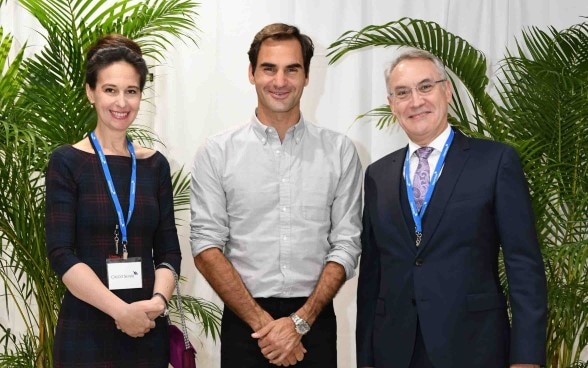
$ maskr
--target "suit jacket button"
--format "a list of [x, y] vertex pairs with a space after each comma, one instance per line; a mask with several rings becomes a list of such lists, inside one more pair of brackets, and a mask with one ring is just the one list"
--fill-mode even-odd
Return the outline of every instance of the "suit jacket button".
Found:
[[415, 262], [416, 267], [417, 266], [421, 266], [423, 263], [423, 259], [421, 258], [417, 258]]
[[416, 304], [416, 299], [415, 298], [411, 298], [411, 303], [414, 307]]

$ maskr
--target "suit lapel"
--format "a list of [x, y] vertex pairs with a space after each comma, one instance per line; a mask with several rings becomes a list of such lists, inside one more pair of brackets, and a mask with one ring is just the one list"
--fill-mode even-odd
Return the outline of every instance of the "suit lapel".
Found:
[[399, 224], [398, 229], [399, 227], [400, 235], [403, 239], [400, 243], [407, 244], [414, 253], [417, 249], [414, 245], [414, 241], [411, 235], [414, 231], [414, 224], [404, 221], [405, 217], [401, 204], [404, 195], [401, 190], [404, 180], [403, 173], [404, 161], [408, 147], [397, 151], [392, 154], [390, 158], [390, 169], [389, 174], [385, 176], [383, 183], [383, 190], [390, 195], [383, 196], [384, 200], [382, 206], [383, 209], [390, 209], [389, 217], [383, 217], [388, 219], [390, 226], [395, 223]]
[[454, 128], [455, 136], [446, 158], [441, 175], [435, 187], [429, 207], [428, 207], [423, 220], [423, 236], [418, 251], [420, 254], [427, 247], [436, 230], [462, 171], [469, 156], [469, 143], [467, 138], [458, 130]]

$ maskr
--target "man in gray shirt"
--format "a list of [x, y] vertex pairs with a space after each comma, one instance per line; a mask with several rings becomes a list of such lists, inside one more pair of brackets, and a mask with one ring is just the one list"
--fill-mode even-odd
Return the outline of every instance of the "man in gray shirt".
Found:
[[336, 324], [332, 300], [344, 282], [353, 276], [360, 252], [361, 212], [361, 166], [353, 143], [342, 134], [318, 127], [305, 120], [300, 111], [300, 101], [304, 88], [308, 83], [308, 73], [314, 47], [310, 38], [293, 26], [282, 24], [272, 24], [263, 28], [255, 37], [249, 51], [249, 80], [256, 88], [258, 103], [255, 113], [247, 124], [209, 138], [196, 154], [192, 168], [191, 197], [191, 244], [195, 265], [225, 303], [221, 331], [221, 366], [247, 368], [295, 365], [299, 367], [336, 367]]

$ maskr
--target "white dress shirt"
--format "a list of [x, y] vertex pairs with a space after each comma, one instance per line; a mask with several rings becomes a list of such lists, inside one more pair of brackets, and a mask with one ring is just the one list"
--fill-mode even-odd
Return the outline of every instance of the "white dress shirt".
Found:
[[[431, 175], [435, 169], [439, 159], [444, 146], [450, 134], [451, 128], [449, 124], [445, 130], [430, 143], [426, 146], [434, 148], [434, 149], [428, 157], [427, 160], [429, 164], [429, 175]], [[416, 150], [422, 147], [409, 140], [408, 146], [410, 157], [410, 177], [412, 181], [418, 165], [419, 158], [416, 154]], [[441, 176], [442, 169], [439, 174]]]
[[360, 252], [361, 214], [361, 165], [353, 143], [346, 136], [305, 122], [303, 118], [294, 126], [290, 128], [281, 142], [275, 129], [262, 124], [254, 115], [249, 123], [226, 132], [210, 137], [197, 153], [192, 167], [191, 198], [191, 247], [194, 256], [211, 247], [220, 248], [239, 274], [253, 297], [307, 297], [312, 292], [326, 262], [331, 261], [341, 264], [345, 268], [347, 279], [353, 276]]

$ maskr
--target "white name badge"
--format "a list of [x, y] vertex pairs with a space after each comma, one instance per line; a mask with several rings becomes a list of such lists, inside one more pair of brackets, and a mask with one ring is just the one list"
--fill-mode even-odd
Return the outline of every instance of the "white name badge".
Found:
[[134, 257], [126, 259], [106, 259], [107, 267], [108, 286], [111, 291], [112, 290], [142, 288], [142, 278], [141, 257]]

